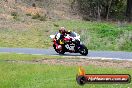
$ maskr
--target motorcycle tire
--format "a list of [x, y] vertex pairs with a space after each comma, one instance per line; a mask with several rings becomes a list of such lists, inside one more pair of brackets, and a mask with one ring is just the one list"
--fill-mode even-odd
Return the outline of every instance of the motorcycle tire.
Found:
[[86, 56], [88, 54], [88, 50], [86, 46], [82, 44], [80, 50], [79, 48], [79, 53], [82, 55]]
[[62, 55], [66, 52], [62, 49], [63, 50], [57, 50], [55, 45], [53, 45], [54, 48], [56, 52]]

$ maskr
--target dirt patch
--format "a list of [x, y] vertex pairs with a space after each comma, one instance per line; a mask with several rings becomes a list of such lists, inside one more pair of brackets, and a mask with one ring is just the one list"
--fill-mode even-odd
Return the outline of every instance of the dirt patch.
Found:
[[100, 67], [104, 67], [119, 68], [132, 68], [132, 61], [125, 61], [111, 60], [97, 60], [83, 59], [74, 59], [68, 58], [70, 59], [43, 59], [28, 61], [22, 61], [18, 60], [20, 61], [16, 60], [7, 60], [5, 61], [11, 62], [26, 63], [39, 64], [37, 63], [41, 64], [45, 64], [58, 65], [75, 66], [73, 65], [82, 66], [87, 66], [91, 65]]

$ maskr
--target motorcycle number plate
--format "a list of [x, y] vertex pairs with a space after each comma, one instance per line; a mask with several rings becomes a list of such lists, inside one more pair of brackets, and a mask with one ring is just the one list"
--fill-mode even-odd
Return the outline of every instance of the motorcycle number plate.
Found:
[[65, 47], [69, 50], [74, 50], [75, 46], [74, 45], [70, 45], [66, 44]]

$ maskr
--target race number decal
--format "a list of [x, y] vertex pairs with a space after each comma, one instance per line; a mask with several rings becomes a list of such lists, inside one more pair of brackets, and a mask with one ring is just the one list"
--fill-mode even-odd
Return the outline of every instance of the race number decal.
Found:
[[64, 46], [69, 50], [74, 50], [75, 45], [74, 47], [74, 45], [71, 46], [67, 44]]

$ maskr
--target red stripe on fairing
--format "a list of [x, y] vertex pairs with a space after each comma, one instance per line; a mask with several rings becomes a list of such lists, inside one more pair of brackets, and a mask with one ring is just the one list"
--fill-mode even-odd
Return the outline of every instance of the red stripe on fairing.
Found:
[[64, 41], [69, 41], [71, 39], [69, 38], [64, 38]]

